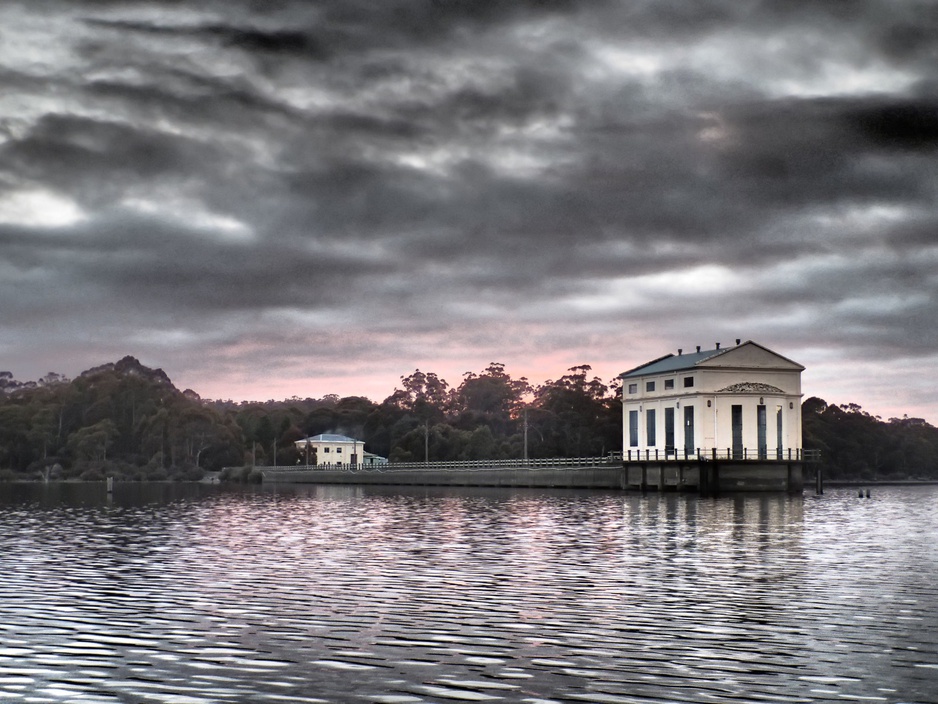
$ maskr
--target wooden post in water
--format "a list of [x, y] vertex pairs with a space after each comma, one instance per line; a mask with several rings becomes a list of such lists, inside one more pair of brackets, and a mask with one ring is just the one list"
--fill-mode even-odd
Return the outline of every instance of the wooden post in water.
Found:
[[816, 467], [816, 495], [823, 495], [823, 482], [822, 469], [819, 463]]
[[106, 480], [106, 490], [109, 495], [113, 493], [114, 480], [113, 476], [108, 476]]

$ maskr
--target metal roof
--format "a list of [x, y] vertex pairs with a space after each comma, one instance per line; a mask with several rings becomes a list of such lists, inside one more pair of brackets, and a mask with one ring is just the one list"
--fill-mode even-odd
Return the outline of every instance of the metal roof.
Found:
[[321, 434], [308, 438], [305, 440], [299, 442], [324, 442], [347, 443], [362, 443], [363, 441], [347, 436], [336, 434], [330, 434]]
[[698, 363], [734, 348], [723, 348], [678, 355], [670, 354], [652, 361], [621, 374], [620, 378], [635, 377], [693, 369]]

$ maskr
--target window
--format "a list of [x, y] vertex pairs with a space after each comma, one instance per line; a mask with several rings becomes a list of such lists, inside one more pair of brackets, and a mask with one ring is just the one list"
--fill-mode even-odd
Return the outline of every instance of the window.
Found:
[[694, 387], [694, 377], [684, 377], [683, 382], [684, 389], [685, 388], [689, 388]]
[[653, 381], [648, 381], [650, 382], [646, 382], [646, 392], [651, 392], [655, 391], [655, 382]]
[[639, 412], [636, 410], [629, 410], [629, 443], [630, 447], [639, 447]]
[[341, 447], [337, 447], [336, 449], [336, 453], [342, 453], [342, 449]]
[[324, 447], [323, 450], [324, 453], [330, 453], [330, 448], [328, 447]]
[[664, 382], [664, 386], [665, 390], [672, 389], [674, 388], [674, 379], [666, 379]]
[[631, 394], [635, 394], [637, 393], [638, 385], [637, 383], [632, 383], [628, 385], [628, 393]]
[[647, 433], [647, 446], [652, 447], [656, 444], [655, 409], [650, 409], [646, 411], [647, 427], [646, 425]]

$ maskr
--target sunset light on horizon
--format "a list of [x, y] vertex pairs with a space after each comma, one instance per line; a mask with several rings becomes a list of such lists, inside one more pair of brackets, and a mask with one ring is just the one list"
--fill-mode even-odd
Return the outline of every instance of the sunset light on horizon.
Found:
[[10, 0], [0, 10], [0, 369], [25, 382], [53, 371], [72, 377], [130, 354], [207, 399], [253, 400], [358, 395], [380, 402], [414, 369], [434, 372], [452, 387], [494, 362], [538, 385], [582, 364], [607, 385], [623, 371], [677, 350], [752, 340], [804, 365], [803, 391], [833, 404], [853, 403], [885, 419], [910, 415], [938, 425], [938, 178], [938, 33], [934, 6], [921, 2], [794, 5], [755, 2], [633, 3], [563, 0], [324, 0], [320, 2]]

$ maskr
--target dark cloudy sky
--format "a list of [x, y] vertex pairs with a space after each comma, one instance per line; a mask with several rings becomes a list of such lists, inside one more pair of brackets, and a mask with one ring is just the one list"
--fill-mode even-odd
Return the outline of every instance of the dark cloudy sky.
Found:
[[4, 0], [0, 8], [0, 366], [24, 381], [54, 370], [70, 375], [130, 353], [205, 396], [235, 399], [358, 393], [380, 400], [416, 366], [456, 382], [496, 360], [538, 383], [586, 362], [604, 379], [667, 352], [751, 338], [805, 365], [804, 391], [837, 402], [855, 402], [885, 417], [905, 413], [938, 419], [938, 3], [913, 0], [766, 1], [728, 0]]

